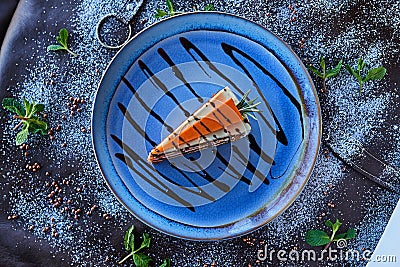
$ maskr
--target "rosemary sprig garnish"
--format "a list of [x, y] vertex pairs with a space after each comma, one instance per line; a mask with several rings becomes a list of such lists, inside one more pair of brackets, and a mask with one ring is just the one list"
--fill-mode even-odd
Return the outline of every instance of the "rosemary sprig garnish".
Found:
[[256, 112], [258, 113], [263, 112], [257, 108], [258, 105], [262, 103], [260, 102], [254, 103], [257, 99], [257, 97], [248, 101], [246, 101], [247, 98], [250, 92], [250, 90], [244, 94], [242, 98], [236, 106], [241, 114], [243, 116], [247, 115], [251, 117], [256, 120], [258, 119], [250, 112]]

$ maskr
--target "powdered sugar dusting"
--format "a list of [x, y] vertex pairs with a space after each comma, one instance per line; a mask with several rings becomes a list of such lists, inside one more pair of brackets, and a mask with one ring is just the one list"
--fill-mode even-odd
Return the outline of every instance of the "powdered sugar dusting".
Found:
[[[37, 137], [30, 138], [31, 152], [42, 155], [44, 168], [39, 174], [23, 169], [27, 163], [32, 163], [33, 157], [7, 158], [7, 154], [14, 149], [14, 133], [9, 125], [4, 130], [0, 146], [2, 155], [1, 166], [7, 166], [5, 171], [1, 172], [2, 188], [10, 188], [9, 193], [1, 198], [12, 207], [8, 214], [18, 214], [16, 229], [30, 231], [38, 238], [46, 241], [58, 252], [64, 253], [70, 257], [72, 265], [87, 266], [113, 265], [124, 255], [122, 245], [115, 248], [116, 238], [122, 242], [123, 231], [133, 222], [143, 228], [115, 198], [105, 184], [93, 154], [90, 132], [90, 114], [94, 96], [102, 74], [115, 52], [102, 48], [95, 38], [95, 28], [100, 18], [109, 13], [122, 13], [129, 17], [125, 8], [126, 1], [93, 1], [85, 0], [72, 8], [66, 8], [62, 3], [44, 8], [44, 15], [35, 23], [42, 25], [46, 23], [46, 12], [63, 9], [71, 14], [69, 21], [59, 21], [56, 28], [65, 27], [70, 31], [70, 48], [80, 56], [75, 58], [65, 53], [49, 53], [44, 56], [38, 53], [53, 43], [56, 32], [43, 30], [33, 37], [25, 37], [25, 44], [32, 49], [32, 54], [27, 60], [27, 77], [12, 77], [20, 82], [16, 88], [6, 88], [20, 99], [24, 97], [46, 104], [52, 128], [61, 125], [61, 131], [55, 133], [54, 141]], [[343, 169], [344, 164], [327, 152], [323, 146], [317, 160], [317, 165], [306, 187], [297, 200], [280, 216], [263, 228], [242, 238], [230, 241], [208, 243], [192, 242], [169, 237], [147, 228], [153, 238], [150, 254], [159, 264], [164, 257], [171, 257], [174, 266], [212, 266], [213, 261], [220, 266], [245, 266], [256, 263], [257, 250], [267, 244], [278, 249], [304, 247], [304, 233], [311, 228], [323, 229], [323, 220], [340, 218], [346, 222], [345, 227], [355, 227], [359, 236], [351, 243], [354, 248], [367, 247], [372, 249], [378, 241], [397, 199], [392, 193], [379, 189], [365, 192], [359, 199], [348, 199], [346, 192], [353, 190], [365, 191], [357, 183], [362, 177], [352, 177]], [[391, 73], [397, 71], [388, 64], [399, 61], [400, 47], [400, 3], [396, 1], [369, 1], [366, 8], [350, 1], [338, 1], [317, 0], [298, 3], [289, 1], [213, 1], [217, 10], [237, 14], [263, 25], [288, 43], [306, 64], [317, 63], [320, 56], [325, 55], [329, 68], [341, 59], [353, 66], [359, 57], [363, 57], [370, 67], [384, 65]], [[339, 76], [328, 81], [328, 94], [321, 94], [321, 104], [324, 116], [324, 142], [329, 140], [343, 158], [350, 159], [359, 153], [359, 142], [371, 147], [384, 136], [379, 129], [384, 128], [391, 134], [392, 144], [380, 156], [395, 166], [400, 166], [400, 129], [392, 122], [398, 122], [399, 99], [399, 88], [395, 81], [388, 76], [382, 81], [367, 82], [364, 86], [364, 93], [360, 96], [357, 81], [344, 71]], [[157, 21], [153, 15], [156, 8], [165, 7], [163, 1], [148, 1], [141, 10], [134, 26], [136, 31]], [[86, 102], [80, 106], [82, 111], [70, 116], [69, 97], [83, 98]], [[193, 5], [204, 6], [204, 2], [192, 1], [174, 1], [177, 10], [189, 11]], [[360, 212], [362, 217], [356, 225], [348, 223], [353, 214], [343, 214], [342, 208], [346, 207]], [[43, 178], [46, 169], [68, 170], [67, 174], [55, 171], [47, 178]], [[62, 197], [60, 206], [56, 207], [48, 201]], [[49, 196], [56, 188], [52, 181], [57, 182], [62, 192]], [[344, 182], [351, 180], [354, 188], [344, 188]], [[102, 235], [119, 230], [120, 236]], [[317, 89], [321, 88], [321, 81], [314, 77]], [[76, 218], [72, 210], [81, 209]], [[335, 208], [328, 207], [326, 203], [335, 203]], [[52, 236], [54, 229], [59, 237]], [[24, 189], [19, 184], [28, 184]], [[69, 210], [61, 213], [66, 206]], [[357, 266], [365, 264], [357, 261]], [[93, 205], [99, 206], [92, 210]]]

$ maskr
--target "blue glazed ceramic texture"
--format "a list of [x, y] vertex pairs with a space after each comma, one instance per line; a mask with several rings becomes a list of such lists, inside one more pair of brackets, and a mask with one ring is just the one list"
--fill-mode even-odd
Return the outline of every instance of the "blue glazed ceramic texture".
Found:
[[[291, 204], [304, 186], [312, 170], [319, 147], [321, 126], [319, 106], [315, 90], [306, 70], [294, 52], [278, 38], [261, 26], [241, 18], [217, 12], [199, 12], [174, 17], [153, 25], [136, 36], [114, 58], [104, 76], [98, 90], [93, 112], [93, 141], [97, 159], [108, 185], [120, 201], [139, 219], [162, 232], [179, 237], [197, 240], [213, 240], [238, 236], [254, 230], [276, 217]], [[254, 114], [258, 120], [250, 119], [252, 129], [249, 137], [174, 160], [151, 165], [146, 160], [150, 150], [183, 121], [219, 90], [228, 85], [239, 99], [250, 88], [250, 98], [259, 98], [262, 114]], [[207, 164], [200, 165], [202, 158], [212, 158]]]

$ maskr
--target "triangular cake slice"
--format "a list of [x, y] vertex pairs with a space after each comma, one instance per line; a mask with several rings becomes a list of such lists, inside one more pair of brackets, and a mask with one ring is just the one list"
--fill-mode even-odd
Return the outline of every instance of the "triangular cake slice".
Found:
[[172, 158], [204, 149], [216, 146], [240, 139], [250, 133], [251, 127], [247, 117], [247, 112], [259, 112], [255, 107], [260, 103], [253, 104], [254, 100], [244, 102], [248, 94], [247, 92], [240, 102], [229, 88], [225, 87], [214, 95], [209, 101], [204, 104], [183, 122], [169, 135], [158, 145], [151, 150], [148, 157], [148, 161], [154, 163], [160, 162], [168, 158]]

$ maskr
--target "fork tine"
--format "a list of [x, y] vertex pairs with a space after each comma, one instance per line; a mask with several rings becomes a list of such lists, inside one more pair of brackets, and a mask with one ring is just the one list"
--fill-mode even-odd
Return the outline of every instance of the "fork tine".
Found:
[[381, 186], [399, 194], [400, 194], [400, 173], [399, 169], [376, 156], [368, 150], [365, 147], [361, 142], [352, 139], [353, 144], [357, 144], [360, 149], [358, 153], [354, 156], [348, 158], [344, 158], [340, 156], [330, 144], [327, 144], [328, 148], [332, 151], [333, 154], [347, 164], [358, 172]]

